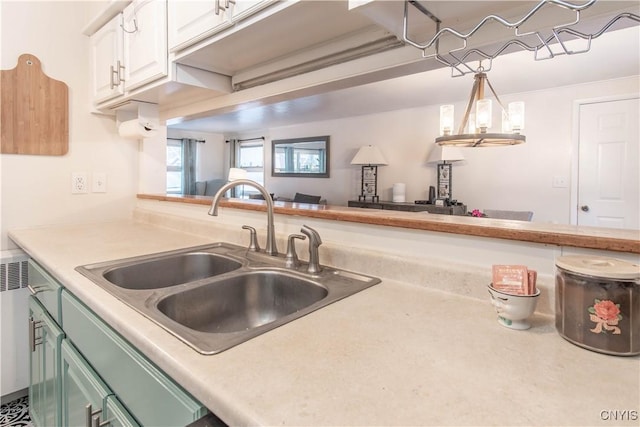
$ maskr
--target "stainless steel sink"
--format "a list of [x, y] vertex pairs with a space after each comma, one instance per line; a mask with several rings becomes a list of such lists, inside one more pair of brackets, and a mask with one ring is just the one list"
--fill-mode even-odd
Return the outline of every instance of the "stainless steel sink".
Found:
[[157, 305], [159, 311], [179, 324], [201, 332], [225, 333], [243, 331], [270, 323], [307, 307], [325, 298], [329, 290], [311, 281], [276, 271], [255, 271], [236, 275], [226, 280], [211, 283], [180, 292], [161, 299]]
[[226, 273], [240, 268], [242, 264], [234, 260], [210, 253], [196, 252], [187, 253], [167, 256], [156, 259], [141, 262], [137, 262], [105, 270], [102, 276], [108, 281], [120, 287], [130, 289], [148, 289], [161, 288], [194, 281]]
[[206, 354], [218, 353], [353, 294], [379, 283], [379, 279], [356, 273], [324, 266], [318, 274], [308, 274], [304, 263], [295, 269], [287, 268], [284, 256], [269, 256], [263, 253], [250, 252], [245, 248], [225, 242], [204, 246], [82, 266], [76, 270], [201, 353]]

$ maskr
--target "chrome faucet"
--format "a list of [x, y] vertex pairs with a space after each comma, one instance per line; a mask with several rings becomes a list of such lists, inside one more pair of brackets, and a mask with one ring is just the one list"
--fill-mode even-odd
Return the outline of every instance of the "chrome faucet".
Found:
[[318, 247], [323, 243], [317, 231], [305, 225], [304, 224], [300, 231], [309, 238], [309, 261], [307, 271], [312, 274], [320, 273], [322, 269], [320, 266], [319, 255]]
[[240, 185], [245, 185], [250, 186], [256, 189], [261, 193], [265, 200], [267, 205], [267, 239], [265, 251], [268, 255], [277, 256], [278, 252], [276, 245], [274, 225], [273, 205], [273, 201], [270, 195], [263, 186], [254, 181], [244, 179], [240, 179], [229, 182], [220, 188], [213, 198], [212, 204], [208, 214], [213, 216], [217, 216], [217, 211], [219, 202], [223, 195], [230, 189]]

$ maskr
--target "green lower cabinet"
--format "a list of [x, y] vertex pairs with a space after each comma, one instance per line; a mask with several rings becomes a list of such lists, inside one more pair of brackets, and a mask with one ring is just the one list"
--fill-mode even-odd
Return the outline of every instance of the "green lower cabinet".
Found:
[[63, 326], [66, 336], [118, 398], [141, 425], [159, 427], [167, 427], [186, 426], [209, 414], [209, 410], [196, 400], [107, 325], [87, 307], [65, 289], [62, 293], [62, 310]]
[[62, 426], [109, 426], [113, 427], [124, 426], [134, 427], [139, 425], [121, 404], [91, 367], [67, 340], [63, 340], [61, 346], [62, 378]]
[[60, 366], [60, 345], [65, 335], [37, 299], [29, 296], [29, 309], [30, 313], [29, 322], [30, 349], [29, 354], [30, 377], [29, 392], [30, 405], [29, 410], [32, 423], [37, 427], [61, 426], [60, 404], [61, 400]]
[[135, 426], [172, 427], [185, 426], [198, 421], [210, 421], [213, 417], [205, 407], [168, 376], [59, 283], [41, 266], [31, 259], [29, 270], [33, 295], [29, 297], [30, 369], [29, 399], [32, 422], [37, 427], [106, 427]]

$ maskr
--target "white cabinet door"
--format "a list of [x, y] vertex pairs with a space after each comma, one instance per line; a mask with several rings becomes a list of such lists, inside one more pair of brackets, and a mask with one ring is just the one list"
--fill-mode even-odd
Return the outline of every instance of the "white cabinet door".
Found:
[[123, 39], [121, 26], [122, 20], [122, 14], [119, 14], [90, 37], [92, 85], [92, 98], [95, 103], [99, 103], [123, 94], [124, 92], [124, 86], [120, 80], [122, 75], [123, 57]]
[[[233, 21], [236, 22], [246, 18], [275, 2], [275, 0], [236, 0], [235, 5], [232, 5]], [[224, 2], [226, 0], [220, 0]]]
[[[230, 26], [231, 22], [228, 11], [223, 8], [218, 8], [218, 12], [216, 15], [216, 3], [218, 0], [168, 0], [168, 28], [169, 50], [172, 52], [185, 48], [209, 36]], [[225, 0], [220, 1], [224, 4]]]
[[167, 75], [168, 70], [167, 45], [167, 5], [166, 0], [134, 0], [123, 12], [124, 50], [125, 65], [124, 76], [126, 90], [129, 91]]

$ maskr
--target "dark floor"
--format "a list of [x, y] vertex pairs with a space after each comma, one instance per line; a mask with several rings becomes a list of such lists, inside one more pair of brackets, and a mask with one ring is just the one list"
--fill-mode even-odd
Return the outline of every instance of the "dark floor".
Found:
[[28, 397], [25, 396], [3, 405], [0, 408], [0, 427], [33, 427], [29, 414], [29, 404]]

